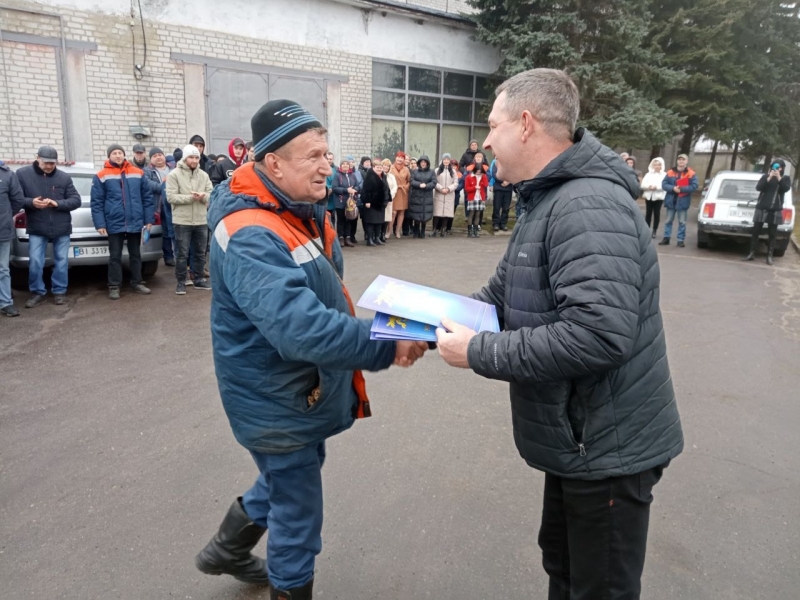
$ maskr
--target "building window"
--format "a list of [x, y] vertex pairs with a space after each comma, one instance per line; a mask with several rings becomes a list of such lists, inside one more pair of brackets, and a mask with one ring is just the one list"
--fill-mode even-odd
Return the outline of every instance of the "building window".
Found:
[[[470, 139], [477, 139], [481, 146], [488, 133], [487, 120], [491, 107], [490, 100], [493, 90], [487, 76], [374, 61], [373, 66], [372, 105], [372, 152], [374, 156], [392, 158], [397, 151], [403, 150], [417, 157], [424, 154], [430, 157], [432, 165], [436, 167], [442, 153], [448, 153], [457, 161], [468, 146]], [[489, 161], [492, 153], [485, 152]]]

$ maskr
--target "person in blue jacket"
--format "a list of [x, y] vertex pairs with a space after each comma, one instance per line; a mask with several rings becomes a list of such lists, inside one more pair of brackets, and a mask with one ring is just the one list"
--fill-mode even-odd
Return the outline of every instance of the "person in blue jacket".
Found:
[[698, 188], [698, 179], [696, 174], [688, 165], [688, 155], [680, 154], [677, 159], [677, 166], [669, 170], [662, 182], [662, 188], [667, 192], [664, 203], [666, 214], [663, 239], [658, 245], [670, 245], [673, 222], [677, 214], [678, 220], [677, 247], [685, 247], [686, 223], [689, 208], [691, 204], [691, 196]]
[[124, 149], [119, 144], [112, 144], [107, 151], [108, 158], [103, 169], [94, 176], [91, 189], [91, 213], [94, 226], [100, 235], [108, 237], [110, 256], [108, 270], [109, 299], [116, 300], [120, 298], [120, 287], [122, 283], [122, 270], [121, 261], [123, 244], [127, 244], [130, 266], [132, 290], [141, 294], [150, 294], [151, 290], [144, 285], [141, 272], [141, 259], [140, 248], [143, 229], [150, 230], [155, 220], [155, 208], [149, 180], [145, 178], [143, 172], [126, 160]]
[[[255, 157], [214, 189], [208, 216], [209, 228], [213, 231], [211, 268], [213, 280], [211, 323], [214, 363], [221, 399], [236, 440], [249, 451], [260, 473], [253, 486], [233, 503], [214, 537], [196, 557], [196, 568], [210, 575], [229, 574], [244, 582], [271, 586], [271, 599], [307, 600], [312, 597], [315, 556], [320, 552], [323, 514], [321, 468], [326, 455], [325, 440], [351, 427], [355, 419], [371, 415], [362, 370], [377, 371], [394, 365], [409, 366], [424, 353], [427, 343], [370, 341], [371, 321], [358, 319], [344, 283], [342, 251], [322, 203], [331, 169], [327, 159], [326, 131], [317, 119], [292, 100], [272, 100], [260, 108], [251, 120]], [[269, 528], [266, 562], [250, 552]]]

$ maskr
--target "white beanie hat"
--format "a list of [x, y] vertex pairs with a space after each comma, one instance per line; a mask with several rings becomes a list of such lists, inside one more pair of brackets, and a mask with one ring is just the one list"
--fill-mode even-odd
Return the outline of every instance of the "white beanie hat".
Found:
[[188, 157], [193, 156], [200, 157], [201, 155], [198, 149], [193, 145], [188, 145], [183, 148], [183, 157], [184, 159]]

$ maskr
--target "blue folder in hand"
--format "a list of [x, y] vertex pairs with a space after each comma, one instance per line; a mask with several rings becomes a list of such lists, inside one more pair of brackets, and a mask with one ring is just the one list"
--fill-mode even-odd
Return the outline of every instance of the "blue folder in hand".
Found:
[[373, 339], [410, 339], [424, 341], [435, 341], [435, 328], [439, 326], [442, 318], [446, 317], [476, 331], [489, 331], [498, 332], [499, 328], [495, 307], [481, 301], [451, 293], [381, 275], [377, 277], [358, 301], [358, 306], [377, 311], [371, 330]]

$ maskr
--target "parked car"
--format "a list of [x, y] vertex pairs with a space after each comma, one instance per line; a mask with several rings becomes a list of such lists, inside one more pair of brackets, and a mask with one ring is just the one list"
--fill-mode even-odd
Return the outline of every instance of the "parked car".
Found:
[[[81, 166], [59, 166], [58, 168], [72, 177], [75, 186], [82, 199], [81, 207], [71, 212], [73, 230], [70, 239], [68, 264], [70, 268], [80, 266], [103, 265], [108, 263], [109, 257], [108, 238], [98, 234], [94, 227], [91, 215], [90, 196], [92, 180], [96, 171], [90, 164]], [[29, 262], [29, 240], [26, 228], [26, 215], [23, 210], [15, 216], [16, 239], [12, 240], [10, 259], [13, 280], [15, 287], [26, 287], [28, 278], [27, 270]], [[162, 254], [162, 232], [159, 213], [155, 217], [155, 223], [151, 230], [150, 240], [141, 248], [142, 266], [142, 275], [146, 277], [154, 275], [157, 271]], [[53, 266], [52, 245], [47, 246], [45, 266]], [[124, 246], [122, 260], [124, 267], [129, 265], [128, 246]], [[11, 165], [13, 170], [25, 165]]]
[[[698, 223], [697, 246], [706, 249], [716, 238], [723, 237], [739, 238], [743, 241], [750, 238], [753, 230], [753, 218], [759, 194], [755, 186], [763, 174], [759, 173], [733, 171], [720, 171], [712, 180], [701, 204]], [[791, 190], [784, 195], [783, 224], [778, 226], [776, 247], [774, 251], [775, 256], [783, 256], [789, 244], [795, 221], [795, 214]], [[767, 239], [767, 230], [765, 226], [760, 238]]]

